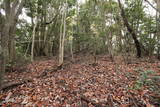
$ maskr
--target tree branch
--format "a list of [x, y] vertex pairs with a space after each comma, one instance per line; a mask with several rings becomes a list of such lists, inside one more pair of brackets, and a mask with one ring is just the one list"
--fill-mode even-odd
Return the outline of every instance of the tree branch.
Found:
[[160, 11], [155, 7], [147, 0], [145, 0], [150, 6], [158, 12], [160, 13]]
[[25, 0], [21, 0], [21, 1], [18, 8], [16, 13], [15, 18], [18, 18], [19, 14], [21, 14], [23, 6], [25, 2]]
[[56, 16], [50, 21], [43, 24], [47, 25], [50, 24], [55, 21], [56, 17], [57, 19], [58, 14], [54, 15]]

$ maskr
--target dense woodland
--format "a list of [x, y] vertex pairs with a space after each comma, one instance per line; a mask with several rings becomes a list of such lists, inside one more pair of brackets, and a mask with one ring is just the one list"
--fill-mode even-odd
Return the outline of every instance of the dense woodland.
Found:
[[0, 106], [14, 106], [18, 107], [25, 106], [46, 107], [44, 106], [63, 107], [160, 107], [160, 0], [0, 0]]

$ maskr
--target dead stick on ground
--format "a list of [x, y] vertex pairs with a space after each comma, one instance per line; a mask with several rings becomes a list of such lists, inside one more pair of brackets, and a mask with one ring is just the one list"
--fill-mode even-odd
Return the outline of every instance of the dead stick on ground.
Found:
[[[14, 87], [21, 85], [26, 83], [31, 82], [33, 81], [33, 77], [32, 79], [30, 78], [26, 79], [25, 79], [21, 81], [18, 81], [10, 82], [6, 84], [1, 87], [0, 86], [0, 91], [3, 90], [4, 90]], [[36, 78], [40, 78], [45, 76], [48, 74], [46, 72], [42, 72], [40, 75], [35, 77]], [[63, 68], [62, 67], [62, 66], [57, 66], [56, 69], [52, 70], [55, 72]], [[70, 64], [68, 63], [64, 64], [63, 67], [65, 67], [65, 68]]]
[[32, 79], [25, 79], [21, 81], [11, 82], [10, 82], [4, 85], [0, 88], [0, 90], [4, 90], [14, 87], [27, 83], [32, 81]]

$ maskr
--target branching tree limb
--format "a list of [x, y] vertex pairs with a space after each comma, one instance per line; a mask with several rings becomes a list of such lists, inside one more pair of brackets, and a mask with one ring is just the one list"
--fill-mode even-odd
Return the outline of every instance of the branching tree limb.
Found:
[[147, 0], [145, 0], [150, 6], [158, 12], [160, 13], [160, 11], [155, 7]]

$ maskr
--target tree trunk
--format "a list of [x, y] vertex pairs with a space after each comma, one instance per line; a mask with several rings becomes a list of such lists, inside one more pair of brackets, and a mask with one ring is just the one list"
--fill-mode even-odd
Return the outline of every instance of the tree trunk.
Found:
[[156, 18], [157, 22], [157, 33], [156, 34], [158, 42], [158, 44], [157, 42], [158, 46], [157, 49], [158, 47], [157, 52], [157, 57], [160, 61], [160, 30], [159, 32], [160, 24], [160, 20], [159, 22], [160, 14], [160, 1], [159, 0], [155, 0], [155, 1], [157, 5], [157, 9], [155, 10], [157, 10], [157, 14]]
[[8, 50], [8, 41], [7, 43], [8, 39], [7, 40], [8, 37], [7, 32], [4, 32], [9, 29], [8, 23], [6, 23], [4, 27], [4, 29], [1, 36], [1, 48], [2, 46], [1, 59], [2, 59], [1, 62], [1, 66], [0, 79], [0, 86], [1, 88], [3, 77], [4, 77], [6, 62], [7, 62]]
[[73, 40], [71, 40], [70, 43], [70, 50], [72, 61], [74, 61], [73, 52]]
[[1, 55], [2, 58], [1, 65], [0, 80], [0, 89], [1, 87], [3, 82], [2, 81], [4, 76], [6, 63], [7, 58], [8, 54], [8, 42], [9, 34], [10, 22], [9, 18], [10, 10], [10, 2], [11, 1], [7, 0], [5, 1], [4, 2], [5, 6], [6, 14], [4, 25], [1, 33], [1, 41], [2, 53], [1, 51], [2, 57]]
[[[72, 61], [74, 61], [73, 52], [73, 32], [72, 34], [69, 38], [70, 49], [70, 53], [71, 55]], [[72, 28], [72, 33], [73, 31], [73, 26]]]
[[12, 56], [14, 52], [13, 46], [14, 46], [14, 36], [13, 36], [15, 32], [16, 26], [17, 21], [18, 17], [22, 10], [24, 2], [24, 0], [18, 1], [19, 0], [13, 1], [9, 0], [5, 0], [3, 1], [4, 5], [4, 10], [6, 14], [4, 20], [4, 24], [3, 28], [1, 32], [1, 49], [2, 47], [1, 58], [2, 56], [1, 64], [0, 81], [0, 88], [2, 85], [2, 81], [4, 76], [6, 63], [8, 63], [10, 57], [9, 53], [9, 43], [10, 43], [10, 47], [13, 47], [13, 48], [10, 48], [11, 50], [10, 49], [10, 53]]
[[[15, 45], [15, 36], [14, 32], [16, 31], [16, 26], [15, 25], [10, 28], [9, 37], [8, 50], [9, 48], [9, 61], [12, 62], [14, 61], [16, 56]], [[16, 22], [15, 21], [15, 23], [16, 23]]]
[[[64, 53], [64, 46], [66, 31], [66, 20], [67, 6], [67, 0], [66, 0], [65, 7], [66, 5], [64, 12], [64, 16], [62, 16], [62, 20], [63, 24], [62, 22], [63, 26], [63, 33], [64, 34], [60, 35], [60, 45], [59, 49], [60, 47], [59, 52], [59, 66], [63, 65]], [[62, 25], [61, 26], [62, 28]]]
[[113, 37], [112, 32], [109, 32], [107, 39], [107, 46], [109, 54], [110, 57], [113, 62], [114, 60], [113, 47], [112, 44], [112, 35]]
[[121, 15], [123, 19], [124, 24], [127, 28], [127, 29], [131, 34], [134, 41], [137, 52], [137, 57], [141, 57], [141, 48], [140, 43], [137, 38], [137, 34], [135, 32], [131, 27], [129, 24], [128, 19], [126, 18], [124, 10], [120, 1], [121, 0], [118, 0], [119, 6], [121, 10]]
[[62, 14], [61, 24], [60, 28], [60, 32], [59, 45], [59, 66], [61, 66], [63, 62], [62, 53], [62, 39], [63, 25], [63, 18], [64, 16]]
[[37, 26], [37, 20], [36, 18], [36, 23], [34, 25], [32, 35], [32, 40], [31, 53], [31, 60], [33, 63], [34, 59], [34, 51], [35, 39], [35, 32], [36, 34], [35, 30]]

